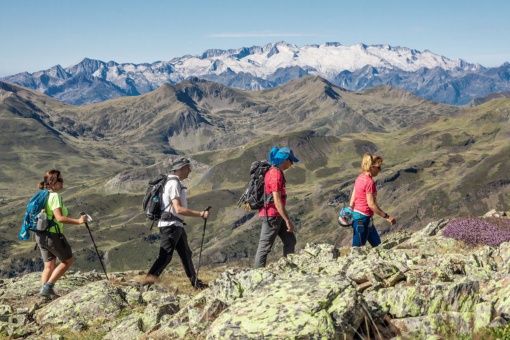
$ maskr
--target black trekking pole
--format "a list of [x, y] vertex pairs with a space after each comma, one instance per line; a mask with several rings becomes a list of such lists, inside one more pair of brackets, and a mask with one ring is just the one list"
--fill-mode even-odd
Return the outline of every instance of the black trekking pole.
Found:
[[[199, 255], [199, 259], [197, 268], [196, 273], [195, 281], [194, 285], [196, 285], [198, 280], [198, 275], [200, 267], [201, 260], [201, 256], [205, 234], [207, 220], [205, 217], [204, 219], [203, 233], [202, 237]], [[211, 206], [208, 206], [205, 210], [204, 208], [204, 213], [205, 215], [205, 211], [209, 211], [211, 208]]]
[[87, 214], [83, 212], [80, 212], [80, 215], [85, 215], [87, 216], [87, 220], [85, 221], [85, 225], [88, 230], [90, 236], [94, 246], [100, 262], [104, 271], [106, 278], [109, 282], [109, 280], [105, 266], [102, 260], [97, 247], [95, 241], [93, 237], [90, 229], [87, 222], [89, 221], [92, 222], [92, 218]]

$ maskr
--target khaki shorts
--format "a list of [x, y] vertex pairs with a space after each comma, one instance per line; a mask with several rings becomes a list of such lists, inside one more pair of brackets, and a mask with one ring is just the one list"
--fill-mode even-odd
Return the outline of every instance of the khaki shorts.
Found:
[[42, 258], [44, 262], [48, 262], [53, 260], [57, 258], [62, 262], [63, 262], [73, 257], [72, 250], [65, 236], [62, 234], [47, 232], [41, 233], [36, 233], [35, 239], [41, 251]]

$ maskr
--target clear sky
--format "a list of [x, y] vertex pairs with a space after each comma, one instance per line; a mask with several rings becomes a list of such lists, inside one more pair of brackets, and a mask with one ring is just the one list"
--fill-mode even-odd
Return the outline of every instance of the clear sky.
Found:
[[257, 46], [283, 41], [299, 46], [329, 42], [338, 42], [347, 46], [362, 43], [369, 45], [382, 44], [412, 48], [420, 51], [427, 50], [452, 59], [461, 59], [488, 67], [499, 66], [510, 59], [510, 0], [351, 0], [347, 1], [307, 0], [224, 0], [138, 0], [0, 0], [0, 77], [26, 71], [30, 73], [46, 69], [58, 64], [67, 67], [86, 58], [123, 63], [149, 63], [167, 60], [188, 54], [195, 55], [214, 48], [223, 49]]

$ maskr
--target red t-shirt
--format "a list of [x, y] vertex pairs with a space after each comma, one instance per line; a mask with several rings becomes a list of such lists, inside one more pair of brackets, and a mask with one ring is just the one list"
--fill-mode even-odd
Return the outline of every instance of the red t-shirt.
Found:
[[371, 193], [375, 198], [377, 195], [377, 191], [375, 183], [373, 179], [367, 174], [360, 174], [356, 180], [354, 186], [355, 191], [354, 202], [354, 206], [353, 210], [361, 213], [368, 216], [373, 216], [374, 212], [369, 208], [366, 195]]
[[[285, 180], [283, 174], [281, 170], [276, 168], [272, 168], [267, 171], [264, 179], [265, 189], [267, 194], [278, 191], [282, 197], [282, 201], [284, 207], [286, 203], [286, 198], [283, 198], [286, 194], [285, 187]], [[281, 216], [273, 203], [268, 203], [266, 206], [267, 212], [267, 216]], [[259, 208], [259, 216], [265, 216], [264, 208]]]

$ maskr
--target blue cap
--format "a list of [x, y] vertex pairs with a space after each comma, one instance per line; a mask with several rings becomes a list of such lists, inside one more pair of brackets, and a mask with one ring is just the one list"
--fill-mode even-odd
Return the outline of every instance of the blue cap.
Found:
[[300, 161], [295, 157], [293, 152], [290, 148], [286, 147], [279, 149], [275, 146], [271, 150], [269, 154], [269, 159], [271, 164], [273, 164], [278, 165], [282, 163], [286, 160], [289, 159], [294, 163], [296, 163]]

